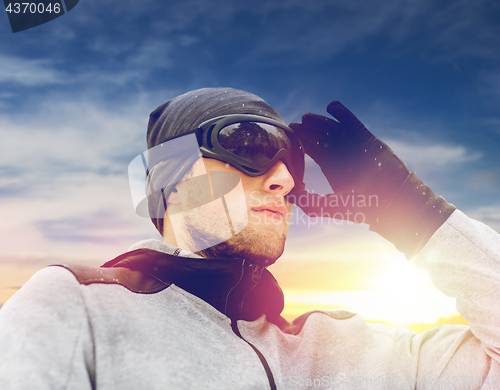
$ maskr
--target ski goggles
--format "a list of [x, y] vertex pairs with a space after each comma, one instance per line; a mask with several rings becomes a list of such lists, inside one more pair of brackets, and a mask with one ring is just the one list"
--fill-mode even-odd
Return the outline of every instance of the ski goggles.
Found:
[[[139, 194], [136, 187], [142, 172], [142, 188], [144, 189], [144, 179], [157, 167], [163, 166], [167, 167], [171, 161], [178, 165], [183, 161], [193, 161], [193, 156], [213, 158], [228, 163], [245, 174], [252, 177], [263, 175], [267, 172], [279, 161], [283, 161], [295, 182], [296, 187], [303, 186], [305, 163], [303, 146], [291, 128], [277, 121], [261, 116], [245, 114], [233, 114], [214, 118], [204, 122], [197, 128], [168, 139], [163, 143], [152, 148], [135, 158], [129, 166], [129, 178], [135, 206], [144, 198], [144, 190]], [[146, 196], [164, 188], [159, 188], [159, 184], [149, 183], [146, 190]], [[168, 178], [161, 184], [165, 189]], [[170, 181], [170, 185], [177, 184]], [[178, 176], [176, 181], [181, 181]]]
[[247, 175], [253, 177], [262, 175], [271, 169], [277, 161], [282, 160], [297, 184], [302, 182], [304, 174], [304, 154], [301, 142], [294, 134], [292, 129], [279, 122], [260, 116], [244, 114], [237, 114], [218, 117], [202, 123], [198, 129], [192, 130], [197, 136], [202, 156], [217, 159], [230, 164]]

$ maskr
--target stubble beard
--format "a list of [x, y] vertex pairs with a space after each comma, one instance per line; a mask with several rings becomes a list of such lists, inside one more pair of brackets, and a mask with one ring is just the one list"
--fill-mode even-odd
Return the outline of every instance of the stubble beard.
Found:
[[186, 218], [186, 228], [193, 241], [200, 247], [204, 247], [205, 242], [209, 247], [194, 253], [206, 258], [244, 258], [267, 266], [272, 264], [283, 254], [286, 240], [286, 234], [279, 234], [275, 232], [267, 230], [259, 231], [256, 227], [249, 224], [237, 234], [227, 240], [215, 245], [211, 246], [207, 243], [214, 242], [216, 238], [213, 232], [217, 230], [212, 226], [203, 227], [194, 221], [190, 221], [190, 217]]
[[[238, 233], [226, 240], [220, 239], [221, 232], [227, 231], [227, 221], [229, 220], [217, 213], [210, 215], [200, 215], [193, 209], [184, 214], [184, 223], [183, 230], [187, 233], [185, 237], [190, 243], [192, 248], [205, 248], [197, 251], [193, 252], [205, 258], [244, 258], [261, 264], [267, 266], [272, 264], [283, 254], [286, 240], [286, 233], [280, 233], [267, 229], [259, 229], [259, 227], [254, 225], [247, 219], [245, 220], [246, 226], [242, 229], [237, 227], [242, 221], [231, 220], [233, 227]], [[197, 188], [190, 188], [189, 192], [190, 200], [190, 204], [195, 202], [198, 193]]]

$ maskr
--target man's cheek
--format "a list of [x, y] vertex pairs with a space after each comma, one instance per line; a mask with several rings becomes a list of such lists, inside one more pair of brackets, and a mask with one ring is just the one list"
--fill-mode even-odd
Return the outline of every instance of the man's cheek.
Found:
[[243, 230], [248, 223], [248, 209], [246, 197], [241, 180], [235, 187], [222, 198], [225, 204], [225, 208], [224, 213], [227, 213], [227, 217], [230, 221], [234, 234], [238, 234], [242, 230]]

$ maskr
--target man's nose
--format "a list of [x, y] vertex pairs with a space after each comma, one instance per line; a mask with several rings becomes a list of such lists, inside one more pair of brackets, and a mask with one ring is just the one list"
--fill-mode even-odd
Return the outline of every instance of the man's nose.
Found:
[[295, 184], [293, 178], [285, 164], [281, 161], [276, 162], [270, 170], [264, 174], [264, 186], [266, 190], [275, 193], [279, 193], [283, 195], [283, 196], [289, 193], [293, 188]]

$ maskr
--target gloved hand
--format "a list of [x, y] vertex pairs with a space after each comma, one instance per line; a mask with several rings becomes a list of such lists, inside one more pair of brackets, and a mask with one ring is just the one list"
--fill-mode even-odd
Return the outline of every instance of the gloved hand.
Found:
[[[387, 145], [374, 136], [356, 117], [339, 102], [333, 100], [326, 109], [335, 119], [309, 113], [303, 115], [301, 124], [293, 123], [289, 125], [302, 141], [305, 151], [320, 167], [335, 193], [324, 196], [313, 194], [299, 188], [294, 190], [288, 200], [298, 205], [308, 216], [324, 216], [353, 221], [359, 223], [367, 222], [372, 230], [389, 240], [410, 259], [419, 251], [456, 208], [437, 195], [418, 178], [414, 173], [410, 173], [406, 166]], [[359, 197], [368, 201], [364, 205]], [[353, 196], [357, 196], [356, 201], [352, 202]], [[373, 195], [377, 201], [373, 204]]]
[[[318, 164], [335, 193], [336, 197], [362, 195], [367, 199], [376, 197], [378, 209], [365, 210], [371, 217], [376, 219], [396, 194], [401, 186], [409, 175], [409, 171], [405, 164], [394, 153], [388, 146], [377, 138], [346, 108], [339, 101], [333, 101], [328, 105], [327, 110], [335, 119], [310, 113], [306, 113], [302, 118], [302, 123], [293, 123], [289, 125], [296, 133], [302, 142], [306, 153]], [[310, 207], [301, 207], [308, 214], [318, 211]], [[296, 203], [301, 206], [302, 201]]]

